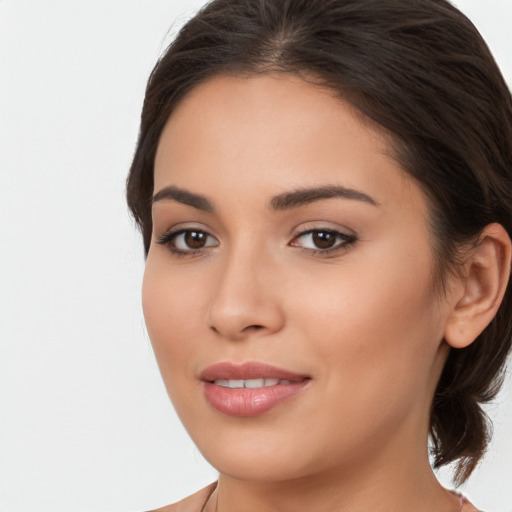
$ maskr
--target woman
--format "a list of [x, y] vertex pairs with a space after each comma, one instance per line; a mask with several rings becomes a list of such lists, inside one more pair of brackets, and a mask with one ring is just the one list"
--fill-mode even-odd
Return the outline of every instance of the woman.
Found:
[[243, 511], [470, 511], [476, 508], [438, 483], [429, 464], [429, 438], [435, 468], [456, 462], [456, 483], [464, 483], [482, 457], [490, 437], [481, 405], [497, 395], [510, 346], [512, 194], [512, 102], [508, 89], [487, 48], [473, 25], [446, 0], [213, 0], [186, 25], [157, 64], [148, 83], [138, 144], [128, 180], [128, 202], [143, 234], [147, 260], [143, 289], [145, 319], [166, 387], [180, 418], [203, 455], [219, 472], [218, 482], [176, 505], [161, 510], [220, 512]]

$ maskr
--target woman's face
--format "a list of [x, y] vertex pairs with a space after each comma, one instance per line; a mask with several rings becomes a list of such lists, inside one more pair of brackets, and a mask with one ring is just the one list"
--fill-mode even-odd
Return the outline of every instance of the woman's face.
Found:
[[425, 198], [420, 189], [390, 157], [385, 138], [329, 91], [292, 75], [276, 74], [250, 78], [218, 77], [198, 86], [177, 106], [161, 137], [155, 163], [154, 230], [143, 284], [143, 306], [148, 329], [167, 390], [183, 423], [202, 453], [222, 473], [247, 480], [274, 481], [395, 464], [396, 459], [426, 457], [430, 402], [447, 353], [443, 335], [449, 308], [433, 291], [433, 261]]

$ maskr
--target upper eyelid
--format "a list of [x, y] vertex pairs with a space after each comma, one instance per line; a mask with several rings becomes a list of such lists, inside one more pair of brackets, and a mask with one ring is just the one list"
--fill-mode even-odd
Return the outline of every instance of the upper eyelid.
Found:
[[184, 222], [180, 222], [171, 225], [170, 227], [166, 227], [158, 230], [153, 222], [153, 233], [155, 237], [159, 237], [171, 234], [175, 234], [180, 232], [193, 231], [198, 231], [203, 232], [217, 239], [217, 236], [212, 233], [213, 230], [198, 223], [191, 222], [191, 223]]
[[293, 232], [290, 234], [295, 237], [308, 233], [322, 231], [326, 231], [340, 234], [346, 236], [356, 236], [356, 233], [351, 229], [345, 226], [339, 225], [333, 226], [330, 222], [324, 221], [312, 221], [303, 223], [298, 227], [294, 228]]
[[209, 230], [203, 228], [193, 227], [175, 227], [164, 230], [161, 235], [155, 235], [156, 239], [169, 238], [173, 238], [178, 236], [184, 233], [192, 231], [193, 232], [199, 232], [204, 233], [208, 236], [218, 241], [218, 237], [212, 234]]
[[335, 229], [331, 228], [312, 228], [302, 231], [298, 232], [294, 237], [292, 241], [305, 235], [309, 235], [313, 233], [322, 232], [326, 232], [334, 234], [338, 236], [349, 238], [356, 238], [356, 235], [353, 233], [349, 233]]

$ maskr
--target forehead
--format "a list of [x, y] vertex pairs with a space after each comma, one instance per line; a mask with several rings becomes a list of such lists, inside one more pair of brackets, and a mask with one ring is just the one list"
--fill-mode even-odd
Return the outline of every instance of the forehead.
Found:
[[316, 186], [326, 181], [353, 188], [367, 187], [379, 196], [379, 200], [404, 195], [404, 190], [418, 187], [390, 156], [388, 137], [367, 120], [350, 104], [336, 96], [332, 90], [306, 81], [295, 75], [278, 73], [244, 78], [233, 76], [219, 76], [202, 83], [190, 92], [178, 105], [167, 123], [161, 137], [155, 161], [155, 191], [170, 184], [205, 192], [208, 184], [215, 185], [222, 183], [231, 190], [238, 185], [254, 192], [266, 187], [268, 193], [300, 186]]
[[[277, 136], [282, 139], [288, 132], [296, 138], [300, 128], [307, 137], [309, 132], [323, 128], [330, 129], [334, 123], [341, 123], [352, 132], [353, 136], [363, 135], [367, 138], [371, 137], [380, 150], [387, 151], [387, 138], [382, 130], [346, 101], [334, 90], [311, 81], [307, 81], [295, 74], [278, 72], [246, 77], [223, 75], [216, 76], [196, 86], [178, 103], [166, 125], [164, 132], [173, 132], [173, 126], [179, 125], [180, 133], [185, 128], [198, 134], [201, 129], [208, 128], [206, 121], [214, 120], [216, 131], [221, 131], [235, 127], [240, 136], [249, 134], [254, 137], [261, 134], [257, 127], [262, 128], [268, 138]], [[285, 133], [282, 128], [289, 128]]]

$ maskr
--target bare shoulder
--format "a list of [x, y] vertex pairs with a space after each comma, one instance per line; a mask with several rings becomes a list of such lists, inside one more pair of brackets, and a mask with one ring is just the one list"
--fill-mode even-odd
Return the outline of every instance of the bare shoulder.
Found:
[[208, 486], [176, 503], [157, 509], [150, 512], [200, 512], [208, 499], [215, 489], [217, 484], [216, 481]]

